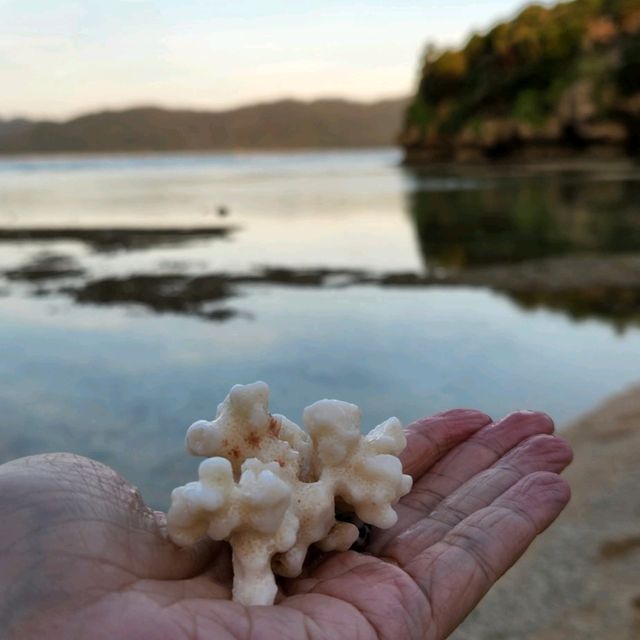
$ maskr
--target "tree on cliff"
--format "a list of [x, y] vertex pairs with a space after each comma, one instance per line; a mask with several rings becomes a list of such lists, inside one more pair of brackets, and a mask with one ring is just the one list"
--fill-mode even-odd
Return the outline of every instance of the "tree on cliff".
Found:
[[575, 0], [550, 7], [531, 5], [510, 21], [498, 24], [485, 34], [473, 34], [463, 48], [437, 52], [429, 46], [423, 62], [418, 89], [407, 111], [402, 141], [406, 148], [436, 158], [495, 156], [528, 147], [578, 149], [606, 147], [637, 153], [640, 136], [640, 0]]

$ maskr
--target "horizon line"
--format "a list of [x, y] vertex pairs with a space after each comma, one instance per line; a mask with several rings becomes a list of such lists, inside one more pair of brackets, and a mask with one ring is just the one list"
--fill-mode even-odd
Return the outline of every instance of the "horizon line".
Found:
[[134, 102], [118, 106], [102, 106], [88, 107], [74, 112], [66, 116], [33, 116], [21, 114], [13, 115], [0, 115], [0, 122], [20, 121], [62, 123], [68, 122], [82, 117], [104, 113], [125, 112], [146, 109], [155, 109], [164, 111], [202, 113], [224, 113], [264, 105], [268, 105], [289, 102], [295, 102], [308, 105], [320, 102], [333, 101], [338, 101], [364, 105], [371, 105], [382, 102], [401, 100], [410, 100], [412, 93], [385, 95], [372, 98], [367, 98], [344, 95], [329, 94], [312, 97], [298, 97], [286, 94], [281, 96], [233, 103], [227, 106], [217, 107], [184, 106], [170, 105], [160, 102]]

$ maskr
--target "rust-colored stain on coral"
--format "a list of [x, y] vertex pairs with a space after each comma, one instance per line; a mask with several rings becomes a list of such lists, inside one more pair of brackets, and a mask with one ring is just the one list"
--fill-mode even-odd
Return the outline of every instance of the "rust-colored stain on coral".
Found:
[[280, 431], [281, 425], [280, 421], [273, 416], [270, 416], [269, 428], [269, 432], [275, 436], [278, 436]]
[[245, 438], [245, 442], [250, 446], [253, 448], [257, 448], [260, 444], [261, 443], [261, 439], [257, 434], [252, 432]]

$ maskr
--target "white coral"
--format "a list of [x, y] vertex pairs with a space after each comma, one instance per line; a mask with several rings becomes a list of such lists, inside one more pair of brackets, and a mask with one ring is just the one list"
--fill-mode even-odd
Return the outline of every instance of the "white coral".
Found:
[[411, 489], [411, 477], [402, 473], [402, 465], [397, 457], [407, 444], [403, 430], [397, 418], [390, 418], [366, 435], [361, 434], [361, 412], [355, 405], [335, 400], [322, 400], [305, 409], [303, 417], [306, 433], [286, 417], [268, 413], [269, 389], [265, 383], [257, 382], [249, 385], [235, 385], [220, 406], [213, 421], [197, 421], [187, 431], [187, 447], [190, 453], [209, 457], [199, 466], [199, 480], [174, 490], [167, 518], [169, 535], [176, 544], [186, 546], [206, 535], [216, 540], [229, 540], [233, 550], [234, 583], [233, 598], [246, 605], [272, 604], [278, 591], [273, 573], [290, 577], [299, 576], [309, 545], [316, 544], [322, 551], [347, 550], [358, 537], [358, 528], [353, 524], [335, 521], [335, 498], [366, 522], [382, 528], [393, 526], [397, 519], [393, 505]]

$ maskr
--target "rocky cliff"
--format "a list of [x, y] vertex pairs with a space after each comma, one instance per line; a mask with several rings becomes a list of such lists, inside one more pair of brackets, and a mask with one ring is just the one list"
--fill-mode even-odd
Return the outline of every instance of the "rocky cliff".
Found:
[[498, 24], [485, 34], [474, 34], [463, 48], [440, 51], [428, 46], [424, 59], [418, 89], [407, 111], [401, 139], [408, 162], [463, 160], [473, 161], [504, 158], [541, 159], [580, 156], [638, 155], [640, 151], [640, 0], [576, 0], [549, 7], [530, 5], [512, 20]]

